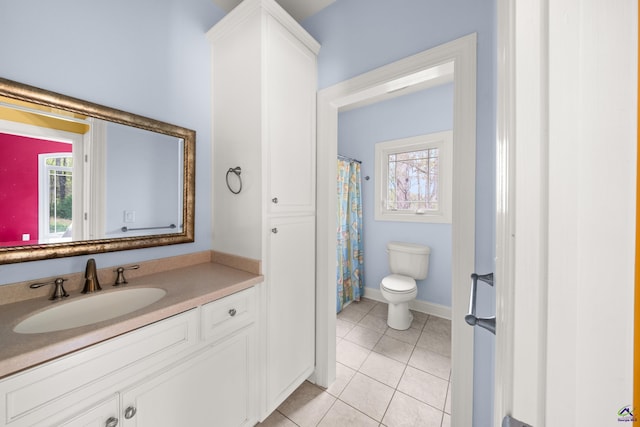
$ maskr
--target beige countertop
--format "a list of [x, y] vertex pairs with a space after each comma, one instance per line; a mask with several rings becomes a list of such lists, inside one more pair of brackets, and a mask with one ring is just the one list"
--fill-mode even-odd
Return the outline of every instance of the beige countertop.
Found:
[[50, 307], [93, 296], [69, 291], [70, 296], [61, 301], [50, 301], [44, 297], [6, 304], [0, 306], [0, 378], [130, 331], [251, 287], [263, 281], [262, 276], [212, 262], [204, 263], [134, 278], [122, 287], [114, 287], [109, 284], [102, 284], [102, 293], [137, 287], [155, 287], [164, 289], [167, 293], [162, 299], [148, 306], [131, 313], [112, 319], [89, 325], [61, 331], [31, 334], [20, 334], [12, 331], [17, 324], [32, 314]]

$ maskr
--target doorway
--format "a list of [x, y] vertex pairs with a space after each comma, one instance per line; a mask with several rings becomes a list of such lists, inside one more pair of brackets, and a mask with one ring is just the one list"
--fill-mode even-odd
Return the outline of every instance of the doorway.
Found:
[[476, 34], [471, 34], [353, 78], [318, 92], [317, 179], [317, 200], [316, 339], [316, 369], [313, 379], [316, 384], [326, 387], [336, 378], [335, 258], [336, 246], [334, 217], [336, 209], [335, 195], [338, 114], [341, 110], [374, 102], [397, 90], [407, 88], [424, 88], [426, 82], [447, 78], [445, 70], [452, 67], [454, 87], [453, 161], [452, 252], [452, 411], [455, 425], [472, 425], [473, 405], [473, 329], [464, 323], [469, 294], [468, 276], [474, 271], [475, 253], [475, 180], [476, 114]]

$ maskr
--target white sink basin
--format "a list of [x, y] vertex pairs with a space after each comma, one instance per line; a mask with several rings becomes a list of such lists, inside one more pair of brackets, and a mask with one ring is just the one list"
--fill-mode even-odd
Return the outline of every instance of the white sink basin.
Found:
[[165, 297], [166, 291], [158, 288], [131, 288], [104, 293], [100, 293], [66, 303], [60, 304], [34, 314], [19, 323], [13, 330], [18, 333], [28, 334], [58, 331], [87, 325], [107, 320], [130, 313], [145, 307]]

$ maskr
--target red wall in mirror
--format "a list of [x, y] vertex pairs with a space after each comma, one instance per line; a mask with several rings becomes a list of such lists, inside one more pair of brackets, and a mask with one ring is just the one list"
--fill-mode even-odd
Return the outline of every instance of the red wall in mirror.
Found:
[[[71, 144], [0, 133], [0, 246], [8, 246], [38, 243], [38, 155], [44, 153], [51, 153], [72, 152]], [[23, 241], [23, 234], [28, 234], [31, 239], [27, 241]]]

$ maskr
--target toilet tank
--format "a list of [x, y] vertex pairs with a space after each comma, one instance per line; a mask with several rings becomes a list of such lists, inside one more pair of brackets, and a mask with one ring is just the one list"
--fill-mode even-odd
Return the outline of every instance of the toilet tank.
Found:
[[428, 271], [430, 248], [427, 246], [409, 243], [399, 242], [388, 242], [387, 248], [389, 263], [391, 273], [403, 275], [411, 277], [417, 280], [426, 279]]

